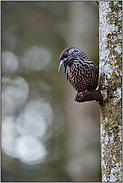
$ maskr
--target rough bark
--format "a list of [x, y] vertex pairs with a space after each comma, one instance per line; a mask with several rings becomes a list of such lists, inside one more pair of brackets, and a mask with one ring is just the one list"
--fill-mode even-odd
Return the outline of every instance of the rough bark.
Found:
[[101, 158], [102, 180], [103, 182], [107, 182], [111, 181], [115, 182], [118, 181], [122, 181], [122, 138], [121, 139], [122, 122], [121, 118], [122, 112], [121, 88], [122, 84], [121, 79], [122, 81], [122, 75], [121, 71], [122, 67], [122, 2], [120, 1], [109, 1], [105, 2], [99, 2], [99, 66], [100, 90], [103, 96], [103, 105], [101, 108], [101, 117], [100, 115], [101, 121], [100, 129], [101, 141]]

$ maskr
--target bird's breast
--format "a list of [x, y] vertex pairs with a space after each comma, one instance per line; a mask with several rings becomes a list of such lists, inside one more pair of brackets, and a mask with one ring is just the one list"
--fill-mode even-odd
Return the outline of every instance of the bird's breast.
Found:
[[89, 69], [85, 64], [85, 66], [79, 65], [81, 64], [77, 65], [73, 64], [70, 68], [68, 65], [67, 74], [67, 78], [71, 84], [77, 92], [84, 92], [87, 88], [88, 90], [89, 91], [94, 90], [97, 86], [98, 77], [97, 74], [94, 74], [93, 70]]

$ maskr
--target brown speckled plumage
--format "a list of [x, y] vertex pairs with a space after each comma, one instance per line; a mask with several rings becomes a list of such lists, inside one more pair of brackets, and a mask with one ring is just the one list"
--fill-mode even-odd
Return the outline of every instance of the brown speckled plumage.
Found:
[[66, 67], [67, 69], [67, 78], [71, 84], [75, 89], [78, 93], [83, 92], [86, 90], [88, 91], [92, 91], [96, 89], [98, 84], [98, 69], [96, 65], [84, 52], [77, 48], [71, 47], [69, 47], [65, 49], [61, 52], [60, 59], [59, 72], [61, 67], [64, 63], [64, 72], [66, 72]]

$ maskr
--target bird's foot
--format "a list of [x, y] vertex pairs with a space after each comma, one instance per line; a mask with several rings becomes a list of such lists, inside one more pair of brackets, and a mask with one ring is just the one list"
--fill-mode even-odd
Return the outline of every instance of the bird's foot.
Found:
[[79, 93], [77, 93], [76, 92], [75, 101], [79, 102], [79, 97], [80, 97]]
[[88, 93], [88, 92], [87, 88], [83, 93], [83, 97], [86, 97]]
[[80, 102], [80, 98], [81, 99], [87, 96], [88, 92], [88, 90], [86, 90], [82, 93], [77, 93], [75, 97], [75, 101]]
[[103, 98], [99, 89], [97, 90], [95, 90], [90, 92], [90, 90], [88, 93], [88, 90], [86, 90], [82, 93], [77, 93], [74, 100], [75, 100], [75, 101], [80, 103], [81, 102], [82, 103], [83, 102], [95, 100], [98, 102], [99, 102], [100, 105], [103, 106]]

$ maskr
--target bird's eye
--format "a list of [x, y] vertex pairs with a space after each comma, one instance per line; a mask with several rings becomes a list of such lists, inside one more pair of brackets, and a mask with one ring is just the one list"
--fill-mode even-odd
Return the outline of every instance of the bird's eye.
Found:
[[64, 58], [67, 58], [68, 57], [68, 53], [67, 50], [64, 54]]

